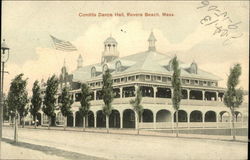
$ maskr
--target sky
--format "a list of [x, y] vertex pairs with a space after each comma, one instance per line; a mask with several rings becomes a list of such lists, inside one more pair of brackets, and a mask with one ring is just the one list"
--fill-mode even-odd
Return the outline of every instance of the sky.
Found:
[[[225, 88], [230, 67], [237, 63], [242, 64], [242, 74], [239, 87], [244, 89], [248, 89], [248, 82], [249, 72], [248, 68], [249, 48], [249, 3], [245, 1], [209, 1], [207, 6], [203, 5], [201, 1], [193, 1], [185, 2], [181, 1], [157, 2], [130, 1], [118, 2], [112, 1], [106, 2], [98, 1], [94, 2], [88, 1], [83, 2], [75, 1], [50, 1], [3, 1], [2, 6], [2, 21], [1, 42], [4, 38], [10, 49], [10, 57], [4, 69], [10, 73], [5, 75], [4, 93], [8, 91], [11, 80], [19, 73], [23, 73], [28, 80], [28, 90], [30, 93], [34, 81], [43, 79], [46, 81], [49, 76], [59, 73], [65, 59], [67, 68], [70, 72], [76, 69], [77, 64], [76, 61], [80, 53], [83, 57], [83, 65], [87, 65], [100, 62], [105, 39], [112, 35], [118, 43], [118, 49], [121, 57], [147, 50], [148, 46], [147, 38], [152, 30], [157, 40], [156, 49], [161, 52], [170, 56], [177, 55], [180, 60], [190, 65], [194, 60], [198, 65], [198, 67], [214, 74], [222, 78], [218, 85]], [[174, 16], [145, 17], [130, 17], [126, 16], [122, 17], [80, 17], [79, 13], [94, 13], [98, 15], [100, 13], [110, 13], [114, 15], [116, 13], [155, 13], [170, 13]], [[69, 41], [78, 48], [78, 51], [72, 52], [62, 52], [54, 49], [50, 34], [60, 39]], [[207, 24], [217, 19], [217, 21], [209, 25]], [[225, 42], [228, 37], [231, 40]]]

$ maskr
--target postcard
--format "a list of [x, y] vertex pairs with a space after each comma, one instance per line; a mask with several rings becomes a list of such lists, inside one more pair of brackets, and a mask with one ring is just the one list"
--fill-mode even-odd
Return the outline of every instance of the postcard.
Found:
[[248, 151], [247, 143], [248, 138], [249, 54], [249, 2], [244, 0], [234, 1], [214, 1], [210, 0], [188, 1], [30, 1], [7, 1], [2, 1], [1, 57], [0, 61], [1, 107], [0, 125], [1, 132], [0, 159], [111, 159], [117, 160], [188, 159], [247, 159]]

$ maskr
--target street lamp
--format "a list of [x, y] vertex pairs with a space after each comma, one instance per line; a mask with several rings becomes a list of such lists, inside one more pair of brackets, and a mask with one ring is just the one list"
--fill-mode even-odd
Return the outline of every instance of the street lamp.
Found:
[[2, 41], [1, 45], [0, 62], [0, 86], [1, 84], [0, 89], [0, 140], [2, 139], [2, 135], [3, 123], [3, 90], [4, 74], [4, 63], [6, 63], [8, 61], [9, 57], [9, 52], [10, 48], [7, 45], [5, 41], [5, 39], [3, 39], [3, 43]]

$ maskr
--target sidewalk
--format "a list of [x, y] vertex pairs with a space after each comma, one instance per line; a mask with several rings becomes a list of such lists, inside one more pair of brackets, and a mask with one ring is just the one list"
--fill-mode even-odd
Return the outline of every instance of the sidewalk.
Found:
[[[216, 135], [196, 134], [187, 134], [179, 133], [179, 138], [199, 139], [217, 140], [226, 141], [232, 141], [232, 136], [226, 135]], [[172, 133], [167, 133], [163, 130], [157, 129], [159, 130], [150, 130], [142, 129], [139, 131], [139, 135], [142, 136], [154, 136], [167, 137], [171, 137], [176, 138], [176, 134], [175, 131]], [[109, 129], [109, 131], [110, 134], [114, 134], [133, 135], [137, 135], [137, 130], [133, 129], [120, 129], [113, 128]], [[85, 132], [94, 133], [98, 133], [105, 134], [107, 133], [107, 129], [105, 128], [85, 128]], [[83, 128], [79, 127], [68, 127], [67, 126], [66, 131], [80, 132], [83, 132]], [[236, 136], [236, 141], [239, 142], [248, 142], [248, 137], [246, 136]], [[50, 131], [51, 130], [65, 131], [63, 127], [50, 127]], [[36, 128], [36, 129], [47, 130], [49, 128], [40, 126]], [[35, 129], [34, 127], [35, 126], [25, 126], [25, 128], [31, 129]]]
[[3, 141], [1, 143], [0, 155], [0, 159], [2, 160], [13, 159], [26, 159], [33, 160], [31, 159], [38, 160], [58, 160], [67, 160], [64, 158], [53, 155], [46, 154], [40, 151], [38, 151], [30, 149], [25, 148], [20, 145], [17, 145], [13, 144]]

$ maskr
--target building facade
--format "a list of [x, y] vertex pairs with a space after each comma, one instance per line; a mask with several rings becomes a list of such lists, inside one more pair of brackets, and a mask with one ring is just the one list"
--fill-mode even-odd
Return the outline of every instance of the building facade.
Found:
[[[102, 75], [108, 68], [112, 74], [113, 84], [113, 91], [115, 96], [112, 105], [113, 109], [109, 119], [109, 126], [116, 128], [135, 128], [135, 113], [129, 101], [135, 98], [137, 88], [140, 88], [143, 97], [142, 102], [144, 109], [143, 115], [140, 118], [139, 128], [152, 128], [156, 129], [163, 128], [173, 128], [175, 120], [175, 111], [172, 106], [172, 102], [171, 98], [173, 93], [173, 89], [171, 83], [172, 73], [172, 58], [166, 54], [158, 52], [156, 48], [156, 39], [152, 31], [148, 39], [148, 48], [146, 51], [134, 54], [124, 57], [119, 57], [118, 44], [116, 40], [112, 37], [107, 38], [104, 42], [104, 48], [100, 63], [86, 66], [83, 66], [83, 59], [81, 55], [77, 59], [77, 69], [71, 74], [68, 73], [65, 64], [62, 68], [60, 78], [60, 88], [66, 85], [71, 88], [70, 92], [74, 101], [72, 108], [73, 114], [67, 118], [67, 125], [74, 127], [81, 127], [83, 122], [82, 118], [78, 111], [81, 96], [80, 89], [81, 83], [87, 83], [90, 87], [92, 91], [91, 107], [88, 115], [87, 126], [92, 127], [105, 127], [106, 119], [102, 111], [103, 102], [102, 97]], [[190, 64], [186, 64], [180, 61], [182, 90], [182, 98], [179, 113], [179, 127], [230, 127], [231, 118], [229, 109], [223, 103], [223, 99], [225, 88], [218, 87], [218, 83], [221, 79], [215, 75], [199, 68], [195, 61]], [[247, 125], [247, 114], [245, 110], [248, 104], [243, 102], [242, 106], [237, 109], [235, 117], [236, 119], [236, 127], [243, 127]], [[54, 120], [56, 125], [60, 125], [64, 124], [62, 116], [58, 108]], [[47, 116], [40, 111], [38, 116], [42, 125], [47, 123]], [[58, 107], [60, 104], [60, 97], [58, 97]], [[46, 84], [42, 86], [45, 88]]]

